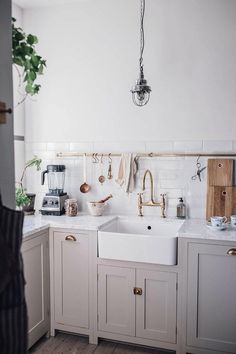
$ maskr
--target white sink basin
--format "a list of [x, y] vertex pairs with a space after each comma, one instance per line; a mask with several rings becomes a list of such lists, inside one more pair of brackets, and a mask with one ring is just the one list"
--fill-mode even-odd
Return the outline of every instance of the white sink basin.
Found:
[[178, 232], [184, 221], [175, 220], [147, 218], [133, 218], [135, 217], [126, 218], [118, 217], [98, 231], [98, 247], [99, 257], [102, 258], [129, 261], [142, 262], [169, 265], [173, 265], [177, 264], [177, 236]]

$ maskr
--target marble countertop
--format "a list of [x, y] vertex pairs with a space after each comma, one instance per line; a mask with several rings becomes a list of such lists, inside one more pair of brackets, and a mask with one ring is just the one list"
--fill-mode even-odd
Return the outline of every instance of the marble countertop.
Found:
[[24, 220], [23, 233], [23, 238], [30, 236], [36, 232], [44, 230], [50, 227], [66, 228], [92, 231], [100, 229], [103, 226], [108, 222], [116, 218], [114, 215], [94, 217], [89, 215], [79, 215], [75, 217], [69, 217], [64, 215], [60, 216], [48, 216], [37, 215], [33, 216], [25, 216]]
[[227, 224], [225, 230], [217, 230], [213, 229], [207, 225], [206, 220], [202, 219], [189, 219], [185, 221], [178, 232], [178, 236], [184, 238], [192, 238], [206, 240], [227, 241], [236, 242], [236, 228], [231, 227], [231, 225]]
[[[34, 216], [26, 216], [24, 221], [23, 234], [24, 238], [34, 234], [35, 233], [46, 229], [50, 227], [64, 228], [77, 229], [91, 231], [95, 231], [100, 229], [107, 223], [115, 219], [118, 216], [111, 215], [95, 217], [88, 215], [79, 215], [75, 217], [61, 216], [47, 216], [38, 215]], [[178, 233], [178, 237], [185, 238], [192, 238], [206, 240], [227, 241], [236, 242], [236, 228], [233, 228], [228, 224], [226, 230], [216, 231], [207, 226], [205, 219], [189, 219], [185, 220]], [[153, 222], [157, 220], [156, 218], [143, 217], [141, 221], [147, 220], [147, 222]], [[140, 221], [139, 217], [130, 216], [130, 219], [134, 222], [136, 219]], [[164, 219], [167, 221], [175, 220], [177, 219]], [[163, 221], [163, 219], [157, 219]]]

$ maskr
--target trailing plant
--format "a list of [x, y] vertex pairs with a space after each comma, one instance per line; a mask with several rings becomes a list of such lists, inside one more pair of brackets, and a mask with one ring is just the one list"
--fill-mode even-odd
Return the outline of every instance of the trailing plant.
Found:
[[27, 195], [26, 190], [23, 186], [23, 181], [27, 168], [35, 166], [38, 172], [41, 168], [41, 164], [42, 160], [36, 156], [34, 156], [34, 158], [26, 162], [26, 163], [23, 170], [21, 178], [19, 182], [17, 182], [16, 191], [16, 206], [19, 208], [26, 206], [30, 204], [30, 199]]
[[31, 34], [27, 34], [19, 27], [15, 26], [16, 19], [12, 17], [12, 56], [13, 62], [16, 66], [20, 80], [20, 87], [22, 84], [22, 78], [20, 72], [17, 67], [18, 66], [23, 67], [23, 80], [25, 84], [25, 92], [26, 92], [23, 102], [28, 95], [33, 96], [39, 92], [41, 86], [35, 82], [38, 77], [38, 75], [42, 75], [46, 66], [46, 61], [41, 56], [37, 54], [35, 46], [38, 42], [37, 36]]

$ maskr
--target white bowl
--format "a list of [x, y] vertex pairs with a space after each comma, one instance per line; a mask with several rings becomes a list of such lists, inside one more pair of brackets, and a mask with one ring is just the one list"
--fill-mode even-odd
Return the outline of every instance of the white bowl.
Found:
[[89, 213], [93, 216], [101, 216], [103, 214], [105, 207], [106, 204], [105, 203], [91, 202], [87, 202]]

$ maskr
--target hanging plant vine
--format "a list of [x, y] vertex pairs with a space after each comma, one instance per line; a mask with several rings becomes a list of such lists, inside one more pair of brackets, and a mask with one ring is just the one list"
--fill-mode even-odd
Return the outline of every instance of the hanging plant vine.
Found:
[[[38, 42], [37, 36], [31, 34], [27, 34], [19, 27], [15, 26], [16, 19], [12, 17], [12, 58], [18, 73], [20, 82], [19, 81], [19, 86], [24, 85], [25, 94], [23, 99], [18, 103], [18, 105], [24, 101], [28, 95], [33, 96], [39, 93], [41, 85], [36, 83], [38, 76], [43, 74], [46, 66], [46, 60], [36, 53], [35, 46]], [[23, 74], [21, 74], [17, 66], [21, 66], [23, 70]], [[24, 83], [23, 85], [22, 80]]]

